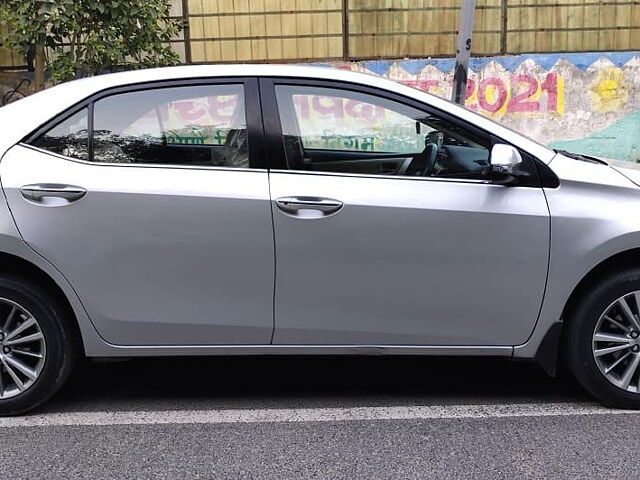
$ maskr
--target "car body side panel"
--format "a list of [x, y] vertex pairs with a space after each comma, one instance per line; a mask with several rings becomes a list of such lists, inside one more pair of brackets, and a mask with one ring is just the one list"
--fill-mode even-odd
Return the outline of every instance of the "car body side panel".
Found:
[[[274, 266], [273, 241], [267, 172], [258, 170], [182, 168], [162, 168], [90, 164], [68, 160], [18, 144], [3, 157], [0, 168], [4, 190], [19, 231], [32, 248], [58, 268], [74, 287], [101, 336], [111, 343], [127, 345], [268, 344], [273, 333], [272, 300]], [[59, 206], [38, 205], [24, 199], [20, 191], [22, 186], [35, 183], [69, 184], [88, 189], [87, 195], [74, 204]]]
[[[563, 178], [561, 188], [546, 191], [550, 206], [558, 217], [552, 223], [554, 238], [551, 254], [554, 262], [567, 256], [571, 264], [562, 261], [551, 269], [548, 287], [540, 318], [532, 335], [527, 342], [514, 348], [513, 355], [522, 358], [533, 358], [548, 328], [558, 321], [570, 293], [580, 280], [593, 266], [617, 253], [637, 247], [640, 243], [640, 223], [636, 213], [640, 210], [631, 206], [630, 224], [622, 228], [618, 226], [614, 231], [627, 230], [626, 234], [608, 239], [597, 233], [602, 226], [596, 219], [587, 217], [584, 205], [591, 195], [592, 182], [604, 182], [608, 185], [594, 187], [599, 191], [598, 199], [593, 202], [599, 212], [619, 208], [621, 199], [627, 200], [640, 194], [628, 181], [615, 172], [609, 172], [605, 166], [578, 163], [560, 156], [552, 165]], [[30, 262], [44, 271], [58, 284], [70, 302], [78, 321], [87, 355], [97, 357], [195, 355], [316, 354], [384, 355], [388, 354], [445, 355], [512, 355], [512, 347], [481, 346], [473, 347], [456, 345], [442, 347], [426, 346], [336, 345], [325, 347], [303, 345], [267, 346], [238, 345], [233, 346], [187, 345], [178, 346], [112, 345], [99, 336], [76, 293], [65, 277], [54, 267], [29, 247], [19, 236], [4, 199], [0, 203], [0, 249]], [[579, 229], [572, 231], [569, 227], [558, 231], [558, 223], [562, 224], [566, 219], [561, 221], [561, 207], [569, 218], [569, 223]], [[570, 261], [576, 245], [580, 245], [583, 257]], [[572, 195], [563, 200], [560, 194], [565, 189], [570, 189]], [[571, 240], [563, 247], [557, 244], [562, 238]], [[619, 186], [624, 191], [616, 195]], [[587, 241], [592, 234], [596, 236]]]
[[51, 264], [29, 247], [19, 234], [4, 195], [0, 199], [0, 251], [28, 262], [41, 270], [51, 278], [62, 291], [71, 306], [75, 315], [82, 338], [84, 349], [87, 353], [108, 355], [107, 345], [94, 328], [83, 306], [73, 288], [62, 274]]
[[564, 307], [573, 290], [585, 275], [601, 262], [621, 252], [640, 247], [640, 190], [631, 181], [609, 166], [575, 160], [559, 155], [549, 165], [560, 178], [560, 187], [545, 190], [551, 214], [551, 250], [549, 275], [547, 289], [540, 317], [532, 336], [525, 344], [515, 347], [513, 355], [521, 357], [533, 357], [545, 334], [554, 323], [560, 321]]
[[538, 317], [546, 279], [549, 243], [549, 213], [542, 189], [521, 187], [510, 188], [479, 182], [464, 182], [419, 178], [392, 178], [272, 171], [271, 176], [272, 198], [304, 196], [337, 199], [345, 204], [340, 211], [326, 218], [294, 218], [273, 207], [277, 265], [274, 344], [324, 344], [361, 343], [421, 345], [512, 345], [528, 338]]

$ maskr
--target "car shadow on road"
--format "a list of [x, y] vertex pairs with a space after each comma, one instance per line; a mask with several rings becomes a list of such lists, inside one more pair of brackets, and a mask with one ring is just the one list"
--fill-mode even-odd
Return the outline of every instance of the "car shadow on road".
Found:
[[42, 408], [41, 412], [77, 411], [180, 410], [231, 408], [312, 408], [316, 407], [385, 406], [551, 402], [592, 402], [591, 398], [565, 376], [555, 379], [548, 377], [537, 365], [500, 359], [478, 358], [408, 357], [194, 357], [185, 358], [135, 359], [110, 363], [84, 362], [74, 373], [68, 385], [51, 401]]

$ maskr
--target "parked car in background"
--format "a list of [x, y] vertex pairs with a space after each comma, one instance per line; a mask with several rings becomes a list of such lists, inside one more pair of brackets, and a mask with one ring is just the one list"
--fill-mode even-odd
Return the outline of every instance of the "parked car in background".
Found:
[[[607, 405], [638, 408], [640, 398], [640, 171], [608, 164], [598, 159], [552, 150], [475, 113], [428, 94], [380, 78], [325, 68], [258, 65], [180, 67], [111, 74], [63, 84], [0, 109], [0, 179], [4, 193], [0, 207], [0, 415], [28, 412], [52, 396], [64, 384], [77, 358], [200, 355], [353, 354], [499, 356], [535, 360], [553, 375], [560, 358], [586, 389]], [[418, 380], [429, 382], [427, 371]]]

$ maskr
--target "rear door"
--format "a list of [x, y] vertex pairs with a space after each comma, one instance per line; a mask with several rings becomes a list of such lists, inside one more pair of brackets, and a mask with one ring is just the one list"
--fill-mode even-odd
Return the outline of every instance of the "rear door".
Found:
[[256, 80], [226, 79], [222, 81], [194, 81], [145, 85], [107, 92], [76, 107], [32, 136], [29, 141], [11, 148], [0, 165], [0, 177], [18, 227], [28, 244], [61, 271], [73, 285], [101, 336], [110, 343], [126, 345], [182, 345], [269, 344], [273, 330], [272, 303], [274, 272], [273, 236], [267, 171], [261, 166], [261, 152], [257, 149], [262, 133]]
[[549, 213], [541, 187], [506, 187], [490, 183], [488, 176], [491, 146], [497, 141], [489, 134], [411, 100], [364, 87], [334, 83], [277, 79], [261, 83], [267, 133], [272, 138], [270, 159], [279, 162], [270, 173], [276, 247], [275, 344], [444, 345], [514, 345], [526, 341], [536, 322], [545, 286], [549, 248]]

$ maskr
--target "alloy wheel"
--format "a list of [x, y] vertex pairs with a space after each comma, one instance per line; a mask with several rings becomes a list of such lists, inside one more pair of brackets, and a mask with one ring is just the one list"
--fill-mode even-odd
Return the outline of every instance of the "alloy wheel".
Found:
[[38, 379], [46, 360], [46, 342], [39, 323], [26, 309], [15, 302], [4, 298], [0, 298], [0, 399], [7, 399], [20, 394], [32, 386]]

